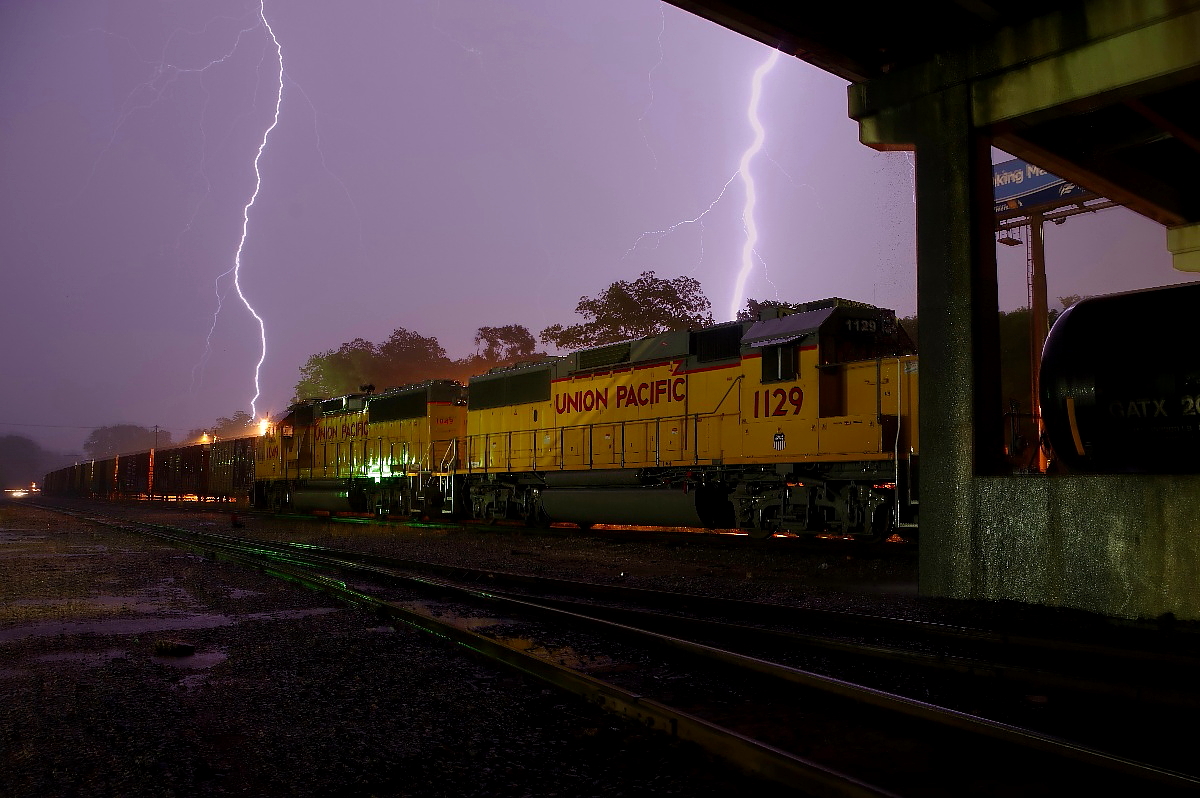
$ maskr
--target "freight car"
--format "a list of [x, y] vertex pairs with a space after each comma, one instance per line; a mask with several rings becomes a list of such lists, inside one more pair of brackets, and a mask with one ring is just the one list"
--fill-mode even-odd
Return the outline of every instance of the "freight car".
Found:
[[249, 495], [252, 483], [254, 436], [208, 443], [150, 450], [83, 462], [46, 474], [42, 491], [48, 495], [65, 495], [104, 499], [147, 499], [236, 501]]
[[794, 312], [768, 311], [763, 317], [602, 346], [472, 377], [467, 385], [438, 379], [383, 391], [300, 402], [256, 437], [222, 442], [228, 449], [210, 454], [206, 490], [213, 493], [219, 468], [232, 475], [220, 481], [219, 494], [245, 489], [257, 507], [398, 515], [449, 515], [487, 520], [522, 519], [534, 525], [552, 522], [639, 524], [741, 529], [760, 537], [780, 531], [880, 537], [901, 526], [915, 527], [918, 507], [918, 366], [911, 342], [890, 310], [837, 298], [798, 306]]
[[1040, 400], [1046, 438], [1060, 467], [1075, 472], [1196, 473], [1200, 466], [1200, 363], [1187, 343], [1196, 337], [1193, 316], [1200, 304], [1200, 282], [1083, 299], [1058, 317], [1045, 343], [1039, 378]]

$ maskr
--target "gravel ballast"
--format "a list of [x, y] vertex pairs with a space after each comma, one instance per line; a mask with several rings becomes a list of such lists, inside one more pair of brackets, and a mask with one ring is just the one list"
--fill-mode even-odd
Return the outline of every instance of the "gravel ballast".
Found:
[[0, 505], [0, 796], [341, 795], [384, 796], [544, 796], [723, 795], [764, 789], [699, 751], [467, 655], [462, 649], [419, 633], [383, 624], [373, 615], [248, 569], [163, 546], [145, 539], [11, 503]]

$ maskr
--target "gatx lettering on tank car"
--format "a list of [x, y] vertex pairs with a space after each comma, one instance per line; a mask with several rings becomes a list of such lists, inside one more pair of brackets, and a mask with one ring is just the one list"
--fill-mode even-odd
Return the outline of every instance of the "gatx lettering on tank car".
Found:
[[1195, 473], [1200, 470], [1200, 362], [1187, 342], [1195, 338], [1194, 312], [1200, 304], [1200, 283], [1191, 283], [1085, 298], [1070, 307], [1057, 318], [1044, 346], [1038, 385], [1046, 439], [1055, 454], [1055, 469], [1086, 473]]

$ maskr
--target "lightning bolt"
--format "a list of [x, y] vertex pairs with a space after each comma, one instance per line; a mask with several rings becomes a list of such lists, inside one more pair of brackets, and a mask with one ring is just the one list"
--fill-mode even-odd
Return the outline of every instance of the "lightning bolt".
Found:
[[[664, 237], [686, 225], [699, 224], [703, 228], [703, 220], [715, 207], [721, 200], [729, 186], [738, 176], [735, 171], [726, 181], [715, 199], [696, 217], [677, 222], [664, 229], [644, 232], [640, 235], [623, 255], [623, 259], [628, 258], [637, 248], [643, 239], [649, 236], [657, 236], [658, 242]], [[703, 261], [703, 243], [701, 240], [701, 253], [700, 260]]]
[[[663, 229], [642, 232], [625, 253], [623, 259], [628, 258], [648, 236], [656, 236], [656, 245], [666, 236], [687, 225], [699, 224], [703, 230], [705, 218], [723, 198], [730, 185], [740, 176], [745, 188], [745, 201], [742, 214], [743, 226], [746, 236], [742, 251], [741, 264], [731, 304], [730, 318], [735, 319], [744, 299], [745, 284], [753, 268], [754, 259], [759, 256], [755, 251], [758, 235], [754, 212], [757, 201], [754, 181], [750, 172], [751, 162], [763, 147], [765, 139], [765, 131], [758, 117], [757, 109], [761, 96], [763, 79], [777, 62], [780, 51], [772, 49], [767, 59], [753, 74], [747, 117], [755, 136], [741, 157], [738, 168], [726, 181], [717, 195], [702, 212], [693, 218], [681, 220]], [[703, 237], [701, 239], [700, 262], [704, 259]]]
[[262, 366], [266, 359], [267, 343], [265, 322], [247, 298], [241, 284], [242, 259], [249, 230], [250, 211], [258, 198], [262, 185], [261, 159], [271, 133], [278, 124], [283, 95], [284, 79], [284, 65], [282, 47], [265, 14], [265, 0], [260, 0], [259, 16], [266, 31], [274, 44], [278, 69], [277, 87], [273, 116], [270, 124], [264, 131], [254, 158], [255, 186], [242, 211], [243, 220], [241, 234], [234, 256], [233, 265], [215, 279], [215, 287], [217, 298], [217, 307], [213, 316], [213, 323], [206, 341], [210, 343], [225, 298], [220, 288], [221, 281], [231, 275], [233, 286], [240, 300], [258, 324], [260, 337], [260, 355], [254, 370], [254, 394], [249, 403], [251, 416], [257, 417], [256, 403], [261, 394], [260, 376]]
[[[171, 62], [167, 55], [173, 41], [182, 35], [201, 36], [218, 20], [236, 20], [237, 18], [226, 16], [217, 16], [199, 30], [176, 29], [166, 38], [158, 62], [142, 60], [153, 68], [151, 78], [136, 85], [129, 93], [121, 105], [109, 139], [96, 157], [89, 172], [74, 199], [78, 201], [89, 188], [101, 162], [113, 145], [124, 126], [137, 112], [149, 109], [164, 98], [169, 90], [185, 75], [196, 75], [201, 76], [212, 67], [222, 64], [231, 57], [241, 43], [242, 36], [255, 29], [256, 25], [239, 30], [232, 46], [222, 55], [199, 67], [186, 67]], [[136, 56], [137, 49], [128, 38], [102, 29], [95, 31], [105, 36], [121, 39]], [[136, 99], [149, 92], [150, 98], [147, 102]]]
[[638, 127], [646, 147], [657, 169], [658, 161], [645, 130], [645, 121], [655, 101], [653, 74], [663, 62], [665, 58], [663, 46], [663, 37], [665, 33], [666, 21], [664, 9], [660, 3], [659, 7], [660, 25], [656, 41], [658, 52], [658, 61], [652, 66], [647, 74], [648, 98], [647, 104], [638, 120]]
[[247, 309], [258, 323], [260, 331], [260, 356], [255, 366], [254, 381], [255, 393], [250, 401], [251, 417], [257, 417], [256, 402], [261, 394], [260, 379], [261, 368], [266, 356], [267, 345], [265, 323], [246, 297], [240, 284], [241, 259], [248, 232], [250, 208], [254, 205], [261, 188], [262, 180], [260, 161], [270, 135], [278, 123], [283, 94], [284, 78], [284, 66], [282, 48], [265, 14], [265, 0], [260, 0], [260, 17], [275, 46], [278, 65], [278, 86], [272, 122], [265, 130], [254, 159], [254, 168], [256, 179], [254, 191], [243, 209], [243, 223], [241, 236], [235, 256], [233, 270], [233, 283], [239, 297]]
[[747, 114], [750, 125], [754, 132], [754, 139], [742, 155], [738, 170], [745, 188], [745, 197], [742, 217], [746, 235], [742, 251], [741, 268], [738, 274], [730, 308], [729, 319], [735, 319], [744, 299], [746, 281], [753, 269], [754, 249], [758, 239], [758, 231], [754, 213], [757, 200], [755, 184], [749, 168], [753, 159], [762, 148], [765, 138], [765, 131], [758, 116], [758, 105], [761, 98], [763, 78], [777, 63], [780, 51], [773, 49], [765, 62], [755, 71], [751, 83], [751, 92]]

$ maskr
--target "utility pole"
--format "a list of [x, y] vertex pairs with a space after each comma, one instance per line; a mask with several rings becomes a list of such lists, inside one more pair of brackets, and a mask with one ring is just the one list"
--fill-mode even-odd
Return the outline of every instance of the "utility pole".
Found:
[[1039, 212], [1030, 214], [1029, 224], [1030, 232], [1030, 329], [1031, 407], [1034, 411], [1036, 427], [1037, 472], [1046, 473], [1048, 460], [1041, 444], [1044, 430], [1040, 406], [1040, 392], [1039, 379], [1042, 350], [1048, 333], [1048, 313], [1047, 286], [1042, 225], [1044, 216]]
[[150, 499], [154, 499], [155, 478], [154, 480], [155, 460], [157, 455], [159, 426], [156, 424], [154, 427], [154, 447], [150, 454], [149, 461], [149, 467], [147, 491]]

